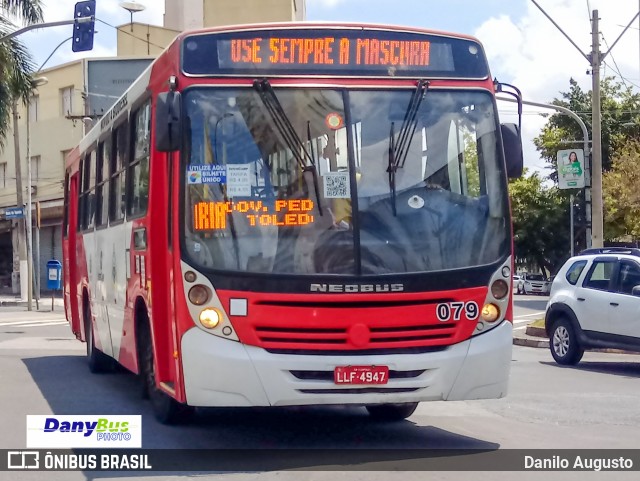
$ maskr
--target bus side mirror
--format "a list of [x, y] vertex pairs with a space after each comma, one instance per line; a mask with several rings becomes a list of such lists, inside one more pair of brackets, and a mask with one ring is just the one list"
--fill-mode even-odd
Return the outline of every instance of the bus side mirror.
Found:
[[178, 150], [182, 147], [182, 106], [181, 93], [171, 91], [158, 94], [156, 103], [155, 144], [156, 150], [163, 152], [170, 152]]
[[506, 166], [507, 177], [511, 179], [522, 177], [523, 167], [523, 151], [521, 138], [517, 124], [508, 123], [510, 124], [501, 124], [501, 130], [503, 142]]
[[640, 297], [640, 285], [637, 285], [632, 288], [632, 295]]

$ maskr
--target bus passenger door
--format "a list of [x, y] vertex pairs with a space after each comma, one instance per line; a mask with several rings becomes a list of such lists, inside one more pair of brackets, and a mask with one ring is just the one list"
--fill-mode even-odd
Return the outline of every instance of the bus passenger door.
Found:
[[79, 176], [77, 173], [71, 177], [67, 176], [65, 184], [65, 192], [66, 198], [64, 204], [64, 227], [63, 236], [66, 240], [63, 243], [63, 279], [64, 283], [63, 290], [65, 310], [66, 317], [70, 324], [72, 331], [79, 340], [81, 337], [81, 326], [80, 313], [78, 307], [78, 294], [77, 290], [78, 280], [77, 262], [75, 262], [77, 238], [78, 202], [78, 180]]

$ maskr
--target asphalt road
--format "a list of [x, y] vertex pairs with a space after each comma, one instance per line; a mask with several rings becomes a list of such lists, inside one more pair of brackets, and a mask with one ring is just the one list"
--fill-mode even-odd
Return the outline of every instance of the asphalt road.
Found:
[[[351, 449], [381, 448], [389, 451], [434, 448], [495, 450], [500, 449], [640, 449], [640, 381], [640, 355], [586, 353], [581, 364], [574, 368], [560, 367], [553, 362], [548, 350], [514, 346], [509, 396], [499, 400], [423, 403], [409, 420], [397, 423], [372, 423], [363, 408], [348, 407], [245, 409], [202, 409], [188, 425], [171, 427], [160, 425], [154, 420], [149, 403], [140, 399], [136, 377], [125, 372], [102, 375], [90, 375], [84, 359], [84, 344], [74, 340], [59, 313], [22, 313], [20, 309], [1, 308], [0, 313], [0, 378], [5, 389], [0, 390], [0, 424], [4, 435], [0, 439], [1, 449], [22, 449], [26, 446], [25, 419], [26, 414], [142, 414], [143, 447], [177, 449], [193, 448], [320, 449], [326, 448]], [[368, 471], [313, 471], [320, 459], [311, 459], [308, 466], [298, 466], [312, 471], [242, 472], [224, 473], [225, 478], [294, 480], [305, 479], [365, 479], [373, 481], [395, 479], [468, 479], [470, 474], [474, 480], [511, 479], [515, 476], [522, 479], [628, 479], [637, 479], [634, 473], [587, 473], [431, 472], [393, 473], [377, 472], [375, 463], [361, 466]], [[132, 476], [138, 479], [183, 479], [182, 473], [150, 475], [100, 472], [70, 473], [0, 473], [0, 479], [105, 479]], [[516, 318], [537, 312], [547, 299], [519, 296], [516, 300]], [[209, 477], [201, 472], [197, 477]]]

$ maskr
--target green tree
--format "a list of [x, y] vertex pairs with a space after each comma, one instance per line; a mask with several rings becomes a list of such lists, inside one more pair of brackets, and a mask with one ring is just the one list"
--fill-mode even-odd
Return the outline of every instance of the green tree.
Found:
[[629, 238], [640, 239], [640, 191], [638, 187], [640, 183], [640, 141], [633, 140], [627, 143], [613, 159], [611, 169], [603, 174], [603, 188], [605, 227], [605, 238], [613, 240], [625, 240]]
[[[29, 52], [19, 40], [14, 38], [0, 43], [0, 147], [4, 147], [4, 142], [9, 129], [11, 115], [15, 100], [20, 99], [26, 103], [34, 87], [32, 76], [33, 64]], [[0, 38], [18, 28], [13, 22], [14, 19], [21, 23], [30, 24], [41, 22], [43, 17], [41, 0], [0, 0]]]
[[568, 202], [555, 186], [547, 187], [538, 173], [509, 181], [509, 187], [513, 220], [514, 240], [514, 247], [517, 258], [523, 259], [529, 264], [536, 264], [547, 276], [556, 272], [570, 255], [569, 215], [569, 207]]
[[[636, 129], [630, 128], [630, 124], [640, 125], [640, 94], [634, 92], [628, 87], [608, 76], [601, 83], [602, 141], [603, 170], [607, 171], [611, 166], [611, 160], [616, 150], [623, 145]], [[572, 117], [558, 113], [550, 116], [549, 120], [538, 137], [534, 138], [534, 143], [541, 155], [547, 162], [551, 170], [550, 178], [557, 182], [557, 167], [556, 162], [558, 150], [573, 148], [582, 148], [583, 133], [577, 122]], [[591, 125], [592, 98], [591, 91], [585, 93], [574, 79], [570, 79], [570, 87], [568, 92], [561, 92], [562, 98], [552, 100], [552, 104], [567, 108], [579, 115], [586, 125], [591, 140]], [[562, 141], [576, 141], [567, 145]]]

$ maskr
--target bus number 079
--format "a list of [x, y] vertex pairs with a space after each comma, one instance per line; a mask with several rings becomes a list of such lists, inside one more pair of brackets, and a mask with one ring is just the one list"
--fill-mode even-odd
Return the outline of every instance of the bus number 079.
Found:
[[477, 303], [473, 301], [461, 302], [441, 303], [436, 306], [436, 314], [439, 321], [445, 322], [451, 320], [457, 321], [461, 319], [464, 310], [465, 317], [469, 320], [473, 320], [477, 318], [479, 313], [479, 309]]

